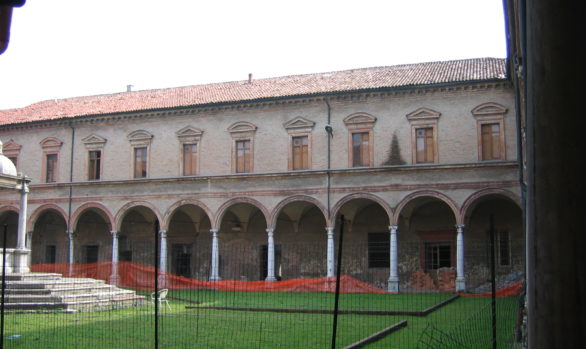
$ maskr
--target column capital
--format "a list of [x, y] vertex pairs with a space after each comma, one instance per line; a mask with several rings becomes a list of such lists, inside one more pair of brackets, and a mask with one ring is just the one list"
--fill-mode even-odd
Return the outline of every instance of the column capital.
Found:
[[219, 231], [219, 229], [210, 229], [210, 233], [212, 233], [212, 235], [217, 235], [217, 234]]
[[271, 236], [274, 234], [274, 229], [270, 228], [267, 228], [266, 231], [270, 237]]
[[110, 231], [110, 232], [113, 238], [118, 238], [119, 232], [120, 231], [114, 230]]
[[64, 232], [66, 233], [68, 239], [71, 240], [74, 238], [75, 234], [75, 232], [73, 231], [68, 231]]
[[167, 236], [167, 231], [165, 230], [159, 230], [159, 232], [158, 233], [161, 238], [166, 238]]
[[391, 225], [390, 224], [389, 229], [391, 233], [392, 234], [397, 232], [398, 230], [398, 226], [396, 225]]
[[465, 225], [461, 224], [456, 224], [455, 226], [457, 230], [458, 233], [462, 233], [464, 229]]
[[327, 227], [325, 228], [328, 235], [329, 237], [329, 235], [333, 235], [334, 231], [334, 227]]

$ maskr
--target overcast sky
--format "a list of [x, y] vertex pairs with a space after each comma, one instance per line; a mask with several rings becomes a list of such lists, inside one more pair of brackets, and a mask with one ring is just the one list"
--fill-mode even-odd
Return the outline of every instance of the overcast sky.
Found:
[[256, 78], [323, 72], [356, 68], [478, 57], [506, 57], [505, 27], [502, 0], [311, 0], [271, 0], [206, 0], [28, 0], [24, 6], [14, 10], [9, 48], [0, 57], [0, 109], [20, 107], [48, 99], [121, 92], [130, 84], [137, 90], [171, 87], [248, 79], [249, 72]]

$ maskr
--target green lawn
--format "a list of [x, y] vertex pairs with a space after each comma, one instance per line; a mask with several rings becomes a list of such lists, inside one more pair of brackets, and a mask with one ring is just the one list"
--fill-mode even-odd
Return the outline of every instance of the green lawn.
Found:
[[[186, 309], [186, 305], [192, 304], [170, 299], [171, 310], [162, 307], [159, 319], [160, 348], [329, 348], [331, 339], [332, 315], [217, 310], [200, 308]], [[17, 334], [22, 337], [15, 339], [5, 339], [5, 348], [153, 348], [154, 338], [154, 305], [149, 305], [129, 309], [91, 313], [63, 314], [6, 314], [6, 337]], [[490, 339], [490, 308], [486, 308], [491, 299], [461, 298], [424, 317], [403, 316], [339, 315], [337, 344], [341, 348], [402, 320], [408, 320], [408, 326], [369, 346], [373, 348], [415, 348], [420, 336], [429, 323], [457, 338], [477, 343]], [[192, 292], [182, 291], [171, 295], [202, 301], [201, 305], [228, 306], [299, 308], [308, 309], [319, 304], [322, 308], [328, 308], [321, 302], [333, 302], [333, 295], [313, 293], [264, 293]], [[354, 308], [422, 310], [445, 299], [445, 295], [394, 295], [348, 294], [341, 297], [341, 310], [345, 306]], [[510, 338], [515, 319], [516, 299], [498, 299], [500, 335]], [[484, 345], [471, 345], [472, 348], [491, 347]]]

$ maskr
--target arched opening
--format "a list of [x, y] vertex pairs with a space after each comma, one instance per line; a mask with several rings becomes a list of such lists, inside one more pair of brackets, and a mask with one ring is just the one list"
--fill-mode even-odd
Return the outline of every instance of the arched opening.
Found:
[[401, 289], [408, 292], [432, 291], [451, 292], [456, 291], [457, 261], [457, 244], [456, 218], [454, 209], [446, 201], [434, 196], [423, 195], [415, 197], [406, 202], [399, 212], [398, 223], [398, 270]]
[[525, 240], [523, 232], [522, 215], [521, 208], [509, 198], [498, 194], [489, 194], [476, 199], [468, 208], [465, 218], [465, 253], [466, 275], [469, 291], [487, 292], [489, 288], [491, 255], [491, 225], [493, 229], [493, 243], [495, 254], [495, 267], [497, 288], [507, 286], [512, 283], [523, 279], [525, 264]]
[[155, 258], [155, 239], [158, 239], [159, 222], [154, 212], [148, 207], [139, 205], [131, 207], [125, 212], [120, 224], [120, 228], [118, 238], [119, 261], [124, 261], [153, 266], [158, 262]]
[[[326, 270], [326, 221], [323, 213], [314, 203], [303, 201], [294, 201], [286, 204], [277, 213], [274, 232], [275, 252], [274, 274], [277, 279], [306, 278], [323, 277]], [[263, 267], [263, 274], [266, 278], [266, 262]]]
[[168, 268], [168, 272], [177, 275], [189, 278], [204, 280], [209, 276], [210, 250], [211, 239], [210, 235], [211, 223], [209, 217], [203, 209], [193, 204], [187, 204], [179, 207], [173, 211], [168, 224], [167, 238], [168, 248], [167, 252]]
[[219, 226], [218, 236], [219, 242], [219, 272], [222, 278], [226, 279], [241, 280], [258, 280], [262, 279], [263, 262], [263, 247], [267, 242], [267, 225], [265, 216], [261, 210], [256, 206], [247, 202], [238, 202], [229, 206], [224, 211]]
[[112, 228], [108, 219], [104, 212], [96, 208], [89, 208], [82, 212], [77, 222], [75, 230], [75, 237], [76, 247], [74, 253], [74, 263], [86, 264], [105, 261], [111, 261], [112, 255], [112, 239], [111, 232]]
[[19, 217], [18, 213], [14, 211], [9, 210], [4, 212], [0, 213], [0, 247], [4, 247], [3, 242], [4, 237], [3, 237], [5, 226], [7, 235], [6, 238], [6, 248], [16, 248], [17, 244], [18, 225], [18, 221]]
[[48, 209], [40, 213], [34, 224], [31, 245], [31, 264], [43, 264], [64, 263], [68, 262], [68, 254], [69, 246], [66, 233], [67, 227], [66, 221], [59, 211]]

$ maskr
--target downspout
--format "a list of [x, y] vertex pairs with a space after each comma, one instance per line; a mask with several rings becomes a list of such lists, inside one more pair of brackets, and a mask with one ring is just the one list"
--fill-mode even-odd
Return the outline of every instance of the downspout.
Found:
[[327, 206], [328, 218], [331, 226], [331, 164], [331, 139], [333, 135], [331, 124], [331, 107], [329, 103], [328, 99], [323, 99], [327, 107], [327, 120], [325, 128], [327, 135], [327, 160], [326, 181], [327, 191]]
[[73, 173], [74, 155], [75, 133], [75, 129], [70, 123], [71, 133], [71, 142], [70, 165], [69, 184], [68, 207], [68, 231], [71, 231], [72, 225], [71, 227], [72, 194], [73, 189], [72, 185], [73, 179]]

